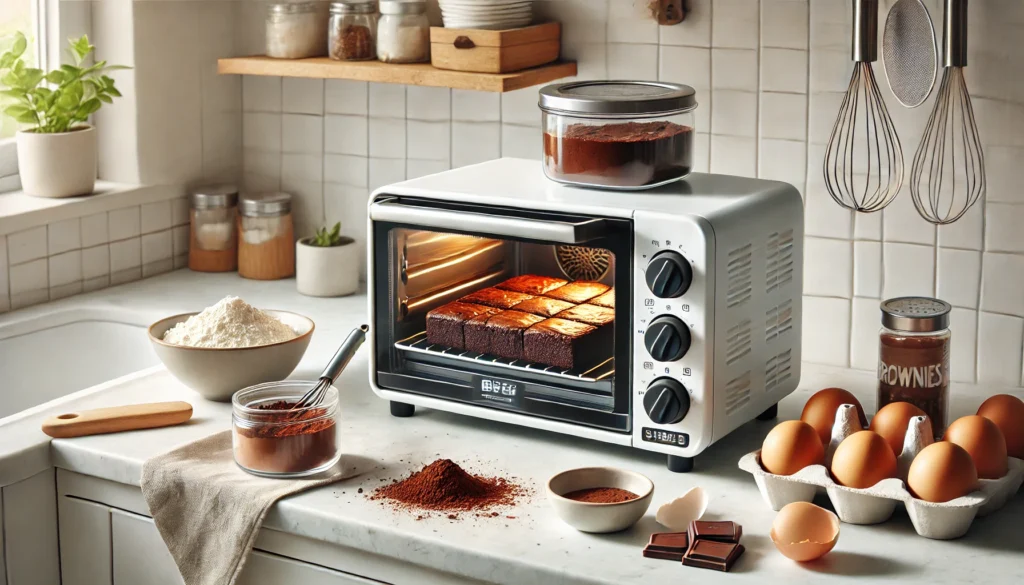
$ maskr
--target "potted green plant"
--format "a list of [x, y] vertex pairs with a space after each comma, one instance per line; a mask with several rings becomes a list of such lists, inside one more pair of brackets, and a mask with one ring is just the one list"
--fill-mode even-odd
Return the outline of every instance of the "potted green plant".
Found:
[[70, 54], [74, 64], [66, 64], [47, 73], [40, 69], [28, 67], [22, 57], [28, 46], [25, 36], [19, 32], [15, 36], [11, 49], [0, 56], [0, 101], [3, 105], [3, 113], [29, 128], [17, 132], [16, 140], [19, 172], [23, 190], [28, 194], [43, 197], [65, 197], [92, 193], [95, 185], [97, 160], [97, 142], [95, 129], [85, 121], [103, 105], [112, 103], [113, 98], [121, 96], [108, 72], [126, 67], [108, 65], [104, 60], [89, 66], [82, 66], [85, 60], [95, 49], [86, 36], [69, 40]]
[[322, 297], [344, 296], [355, 293], [358, 287], [360, 255], [353, 239], [340, 234], [341, 226], [340, 221], [331, 228], [323, 227], [318, 230], [313, 237], [298, 240], [296, 244], [296, 278], [298, 291], [304, 295]]

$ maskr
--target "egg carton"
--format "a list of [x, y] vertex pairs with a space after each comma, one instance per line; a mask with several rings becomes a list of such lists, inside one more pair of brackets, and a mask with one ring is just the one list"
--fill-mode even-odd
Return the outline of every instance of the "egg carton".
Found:
[[[931, 441], [926, 435], [924, 417], [915, 417], [909, 428], [903, 454], [898, 458], [900, 478], [886, 479], [869, 488], [857, 489], [839, 485], [834, 481], [825, 465], [811, 465], [790, 476], [775, 475], [764, 470], [760, 461], [760, 449], [745, 455], [739, 461], [739, 468], [752, 474], [765, 501], [776, 511], [793, 502], [811, 502], [819, 491], [824, 489], [841, 521], [852, 524], [868, 525], [881, 523], [890, 519], [899, 503], [903, 503], [918, 534], [931, 539], [953, 539], [964, 535], [976, 516], [983, 516], [999, 509], [1018, 491], [1024, 481], [1024, 461], [1014, 458], [1008, 459], [1008, 473], [1002, 478], [993, 480], [979, 479], [979, 488], [969, 494], [944, 503], [933, 503], [914, 498], [904, 484], [910, 460]], [[852, 406], [844, 405], [838, 413], [826, 459], [828, 464], [838, 443], [860, 428], [855, 423], [855, 414]]]

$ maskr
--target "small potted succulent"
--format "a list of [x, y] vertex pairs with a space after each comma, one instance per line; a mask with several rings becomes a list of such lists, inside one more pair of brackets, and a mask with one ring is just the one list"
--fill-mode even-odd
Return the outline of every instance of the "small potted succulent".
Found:
[[296, 278], [298, 291], [304, 295], [322, 297], [346, 296], [355, 293], [358, 287], [360, 255], [353, 239], [349, 237], [340, 235], [341, 226], [340, 222], [329, 229], [325, 227], [319, 229], [313, 237], [298, 240], [296, 244]]
[[16, 133], [16, 141], [19, 172], [23, 189], [27, 194], [43, 197], [67, 197], [92, 193], [95, 185], [97, 161], [97, 142], [95, 129], [85, 121], [103, 105], [112, 103], [113, 98], [121, 96], [108, 72], [127, 67], [107, 65], [104, 60], [88, 66], [82, 64], [95, 49], [86, 36], [68, 41], [73, 64], [65, 64], [47, 73], [40, 69], [28, 67], [23, 58], [28, 45], [25, 36], [20, 32], [15, 35], [11, 48], [0, 56], [0, 108], [5, 115], [29, 127]]

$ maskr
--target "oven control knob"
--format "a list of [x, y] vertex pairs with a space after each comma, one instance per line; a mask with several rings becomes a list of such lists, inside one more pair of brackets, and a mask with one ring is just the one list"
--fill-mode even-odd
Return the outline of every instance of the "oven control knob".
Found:
[[670, 378], [658, 378], [646, 390], [643, 401], [645, 410], [653, 423], [660, 424], [672, 424], [680, 422], [686, 415], [690, 406], [690, 400], [686, 388], [677, 380]]
[[644, 341], [646, 349], [655, 360], [661, 362], [667, 362], [679, 360], [686, 354], [690, 347], [691, 341], [691, 336], [687, 325], [678, 318], [670, 315], [664, 315], [655, 318], [646, 329]]
[[671, 251], [666, 251], [656, 254], [648, 265], [645, 275], [648, 286], [655, 296], [662, 298], [676, 298], [682, 296], [688, 289], [692, 281], [692, 268], [685, 258], [677, 252]]

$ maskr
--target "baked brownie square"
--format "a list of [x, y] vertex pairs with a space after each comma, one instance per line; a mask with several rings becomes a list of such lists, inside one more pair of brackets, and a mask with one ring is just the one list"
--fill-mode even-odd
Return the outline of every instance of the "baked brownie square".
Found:
[[485, 324], [489, 340], [489, 354], [513, 360], [523, 359], [523, 339], [524, 331], [530, 327], [544, 320], [544, 318], [536, 315], [513, 310], [500, 312], [490, 317]]
[[460, 302], [456, 301], [431, 310], [426, 317], [426, 332], [428, 341], [433, 344], [441, 345], [457, 349], [465, 349], [464, 334], [464, 323], [468, 320], [480, 315], [487, 315], [495, 313], [498, 309], [481, 305]]
[[497, 288], [492, 287], [476, 291], [458, 300], [461, 302], [477, 304], [503, 309], [509, 309], [521, 302], [532, 298], [532, 295], [511, 291], [502, 290]]
[[507, 280], [497, 285], [497, 288], [528, 294], [538, 295], [567, 284], [568, 281], [564, 279], [544, 276], [532, 275], [521, 275]]
[[608, 291], [610, 287], [602, 283], [585, 281], [576, 281], [546, 292], [545, 296], [577, 304], [584, 303]]
[[615, 314], [614, 310], [607, 308], [591, 304], [582, 304], [561, 312], [554, 316], [563, 319], [575, 321], [595, 326], [602, 326], [610, 324], [614, 321]]
[[549, 318], [529, 328], [523, 335], [523, 349], [524, 357], [527, 361], [554, 366], [567, 370], [578, 370], [591, 367], [611, 357], [612, 327], [599, 327], [559, 318]]
[[576, 305], [568, 302], [550, 298], [537, 296], [514, 305], [513, 310], [521, 311], [546, 317], [552, 317], [561, 312], [572, 308]]
[[475, 353], [485, 354], [490, 352], [490, 342], [489, 335], [486, 328], [486, 322], [493, 315], [502, 312], [494, 309], [494, 313], [479, 315], [466, 321], [464, 325], [464, 330], [465, 350]]
[[588, 304], [595, 305], [611, 309], [615, 309], [615, 292], [614, 288], [603, 294], [588, 301]]

